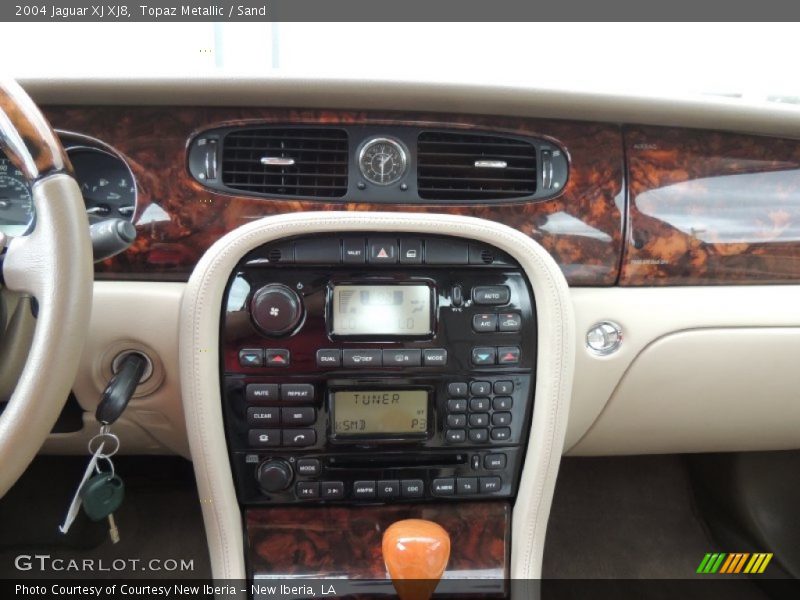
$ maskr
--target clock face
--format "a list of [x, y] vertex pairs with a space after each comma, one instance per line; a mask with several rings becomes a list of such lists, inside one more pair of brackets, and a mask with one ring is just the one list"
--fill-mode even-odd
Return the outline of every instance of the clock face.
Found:
[[367, 142], [362, 148], [359, 155], [359, 167], [364, 178], [370, 182], [379, 185], [389, 185], [396, 182], [405, 174], [407, 166], [406, 152], [398, 142], [387, 138], [375, 138]]

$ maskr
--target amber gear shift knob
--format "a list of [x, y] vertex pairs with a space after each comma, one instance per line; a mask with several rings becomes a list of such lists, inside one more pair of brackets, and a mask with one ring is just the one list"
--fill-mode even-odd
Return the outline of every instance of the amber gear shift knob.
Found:
[[435, 590], [448, 562], [451, 548], [449, 534], [439, 525], [430, 521], [419, 519], [409, 519], [396, 522], [385, 530], [382, 541], [382, 550], [385, 564], [398, 594], [401, 600], [428, 600]]

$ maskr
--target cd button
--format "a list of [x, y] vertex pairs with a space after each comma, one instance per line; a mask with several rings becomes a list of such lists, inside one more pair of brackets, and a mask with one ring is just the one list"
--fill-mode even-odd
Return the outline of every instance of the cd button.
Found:
[[422, 480], [414, 479], [416, 480], [401, 480], [401, 496], [407, 498], [415, 498], [422, 497], [424, 493], [424, 484]]
[[400, 491], [400, 484], [398, 480], [383, 480], [377, 482], [377, 494], [379, 498], [384, 498], [386, 499], [399, 497]]
[[284, 425], [310, 425], [314, 423], [316, 415], [314, 407], [299, 407], [295, 408], [281, 408], [281, 420]]
[[434, 479], [432, 483], [432, 493], [436, 496], [450, 496], [454, 494], [455, 490], [454, 478], [440, 478], [438, 479]]
[[339, 349], [319, 349], [316, 354], [316, 362], [319, 367], [337, 367], [341, 365], [341, 353]]
[[376, 481], [355, 481], [353, 485], [353, 497], [357, 499], [370, 499], [375, 498], [376, 492]]
[[316, 432], [312, 429], [287, 429], [282, 432], [283, 445], [293, 447], [303, 447], [313, 445], [316, 441]]
[[421, 366], [421, 350], [417, 349], [403, 349], [401, 350], [383, 350], [383, 366]]
[[348, 367], [373, 367], [382, 365], [382, 351], [379, 349], [351, 350], [345, 349], [343, 352], [343, 366]]

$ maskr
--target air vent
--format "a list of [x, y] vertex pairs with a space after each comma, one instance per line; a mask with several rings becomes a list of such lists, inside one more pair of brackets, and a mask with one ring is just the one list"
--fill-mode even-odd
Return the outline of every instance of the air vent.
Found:
[[222, 179], [224, 186], [254, 194], [327, 198], [340, 198], [346, 194], [348, 177], [348, 138], [346, 132], [339, 129], [317, 128], [268, 128], [234, 130], [226, 134], [223, 141]]
[[465, 133], [445, 132], [421, 132], [418, 138], [418, 190], [420, 198], [435, 200], [479, 200], [524, 198], [533, 195], [536, 191], [537, 173], [536, 148], [534, 144], [514, 138]]

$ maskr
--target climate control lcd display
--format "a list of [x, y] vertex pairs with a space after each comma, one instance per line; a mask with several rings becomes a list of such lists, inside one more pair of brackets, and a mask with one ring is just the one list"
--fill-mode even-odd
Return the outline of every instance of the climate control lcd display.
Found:
[[365, 335], [426, 335], [432, 332], [431, 301], [431, 288], [427, 285], [334, 285], [333, 290], [332, 323], [332, 334], [344, 336]]

